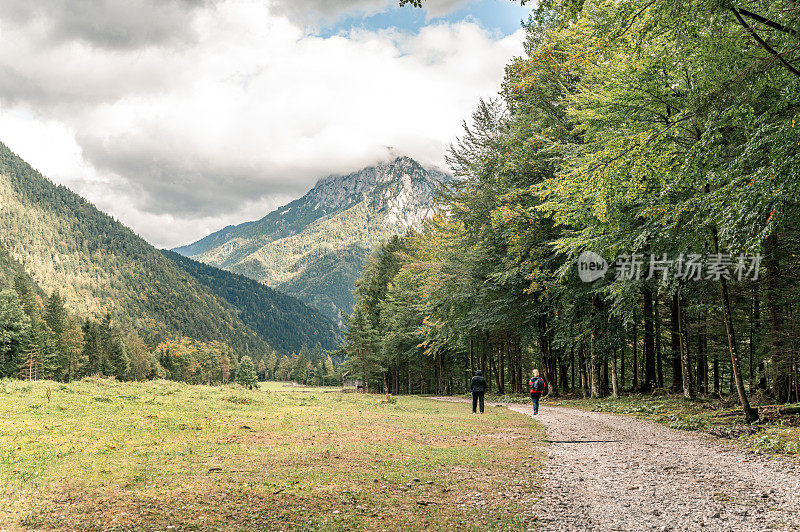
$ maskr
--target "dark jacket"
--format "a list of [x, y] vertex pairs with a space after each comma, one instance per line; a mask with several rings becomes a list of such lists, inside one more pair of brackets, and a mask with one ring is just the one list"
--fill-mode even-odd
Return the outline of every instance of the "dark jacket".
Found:
[[486, 379], [482, 376], [482, 372], [478, 371], [475, 376], [471, 379], [470, 389], [472, 393], [484, 393], [487, 388], [487, 383]]
[[[547, 384], [545, 380], [539, 376], [535, 378], [531, 378], [529, 382], [530, 392], [532, 394], [544, 394], [547, 388]], [[534, 390], [536, 381], [541, 381], [542, 389], [538, 391]]]

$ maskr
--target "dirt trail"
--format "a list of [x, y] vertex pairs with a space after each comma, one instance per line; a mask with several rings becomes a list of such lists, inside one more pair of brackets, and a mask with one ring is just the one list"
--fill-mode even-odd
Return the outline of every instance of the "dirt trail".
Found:
[[[542, 480], [543, 493], [535, 513], [543, 529], [560, 531], [721, 530], [727, 531], [800, 530], [800, 465], [789, 460], [770, 458], [736, 450], [703, 434], [674, 430], [657, 424], [628, 417], [554, 407], [543, 404], [537, 419], [546, 427], [549, 442], [548, 457]], [[531, 415], [532, 407], [523, 405], [505, 405], [514, 411]]]

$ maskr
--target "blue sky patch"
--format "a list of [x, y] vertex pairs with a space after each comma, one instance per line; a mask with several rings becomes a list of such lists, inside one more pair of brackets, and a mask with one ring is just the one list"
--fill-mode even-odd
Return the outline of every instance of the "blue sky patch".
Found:
[[522, 21], [527, 19], [533, 9], [528, 6], [521, 6], [518, 2], [511, 0], [472, 0], [460, 8], [444, 16], [436, 17], [429, 17], [425, 9], [419, 9], [408, 6], [404, 7], [392, 7], [380, 13], [369, 15], [358, 14], [343, 16], [336, 21], [318, 28], [312, 34], [325, 38], [336, 35], [345, 35], [354, 30], [377, 31], [387, 29], [395, 29], [407, 33], [416, 33], [425, 26], [441, 23], [457, 23], [463, 21], [475, 22], [485, 29], [500, 36], [507, 36], [520, 29]]

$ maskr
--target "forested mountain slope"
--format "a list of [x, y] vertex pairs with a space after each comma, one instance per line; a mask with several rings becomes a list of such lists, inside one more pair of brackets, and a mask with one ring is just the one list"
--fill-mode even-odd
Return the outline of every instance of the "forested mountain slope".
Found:
[[129, 322], [149, 340], [155, 342], [172, 335], [179, 335], [203, 341], [219, 340], [228, 343], [240, 353], [263, 353], [269, 349], [268, 344], [241, 321], [227, 301], [214, 295], [200, 283], [127, 228], [64, 187], [53, 184], [0, 143], [0, 245], [12, 259], [20, 264], [36, 283], [48, 294], [59, 290], [69, 309], [83, 316], [99, 316], [107, 312]]
[[21, 275], [25, 277], [29, 282], [30, 285], [35, 285], [28, 277], [21, 265], [12, 258], [4, 248], [0, 247], [0, 291], [12, 287], [15, 278]]
[[349, 312], [354, 302], [352, 290], [366, 257], [377, 242], [388, 236], [401, 233], [415, 226], [432, 213], [436, 188], [450, 177], [441, 171], [424, 167], [409, 157], [397, 157], [390, 161], [378, 164], [347, 175], [334, 175], [323, 179], [307, 194], [257, 221], [226, 228], [195, 243], [175, 250], [181, 254], [241, 274], [295, 296], [337, 318], [341, 310]]
[[318, 310], [308, 306], [298, 299], [275, 290], [246, 277], [195, 261], [173, 252], [164, 250], [164, 254], [218, 297], [228, 301], [236, 310], [241, 320], [282, 353], [299, 352], [303, 345], [313, 346], [319, 343], [323, 349], [335, 349], [341, 342], [341, 334], [336, 324]]

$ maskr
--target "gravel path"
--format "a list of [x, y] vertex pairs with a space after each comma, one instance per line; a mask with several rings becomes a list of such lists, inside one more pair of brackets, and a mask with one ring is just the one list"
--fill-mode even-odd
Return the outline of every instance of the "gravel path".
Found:
[[[543, 529], [560, 531], [721, 530], [725, 531], [800, 530], [800, 464], [787, 460], [765, 457], [733, 449], [709, 436], [670, 429], [661, 425], [628, 417], [547, 406], [543, 404], [536, 419], [546, 427], [549, 442], [548, 457], [542, 483], [543, 491], [536, 513]], [[531, 416], [531, 406], [507, 405], [512, 410]]]

